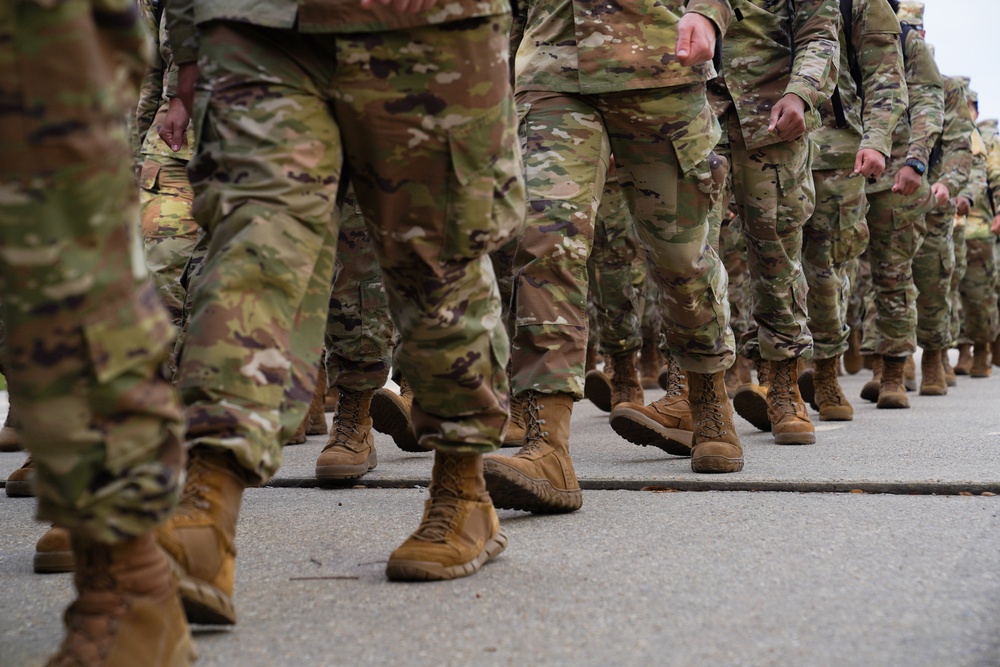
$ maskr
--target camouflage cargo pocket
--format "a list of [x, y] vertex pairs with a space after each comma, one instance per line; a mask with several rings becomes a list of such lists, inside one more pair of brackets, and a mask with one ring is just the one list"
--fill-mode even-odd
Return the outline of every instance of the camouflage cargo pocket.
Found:
[[859, 198], [843, 199], [840, 204], [838, 227], [831, 237], [831, 261], [834, 266], [841, 266], [854, 259], [860, 257], [868, 245], [870, 238], [870, 231], [865, 218], [868, 207], [867, 202], [863, 195]]
[[452, 167], [444, 245], [441, 256], [444, 261], [473, 259], [498, 249], [522, 227], [526, 211], [523, 169], [517, 136], [512, 100], [506, 99], [479, 117], [452, 129], [447, 134]]

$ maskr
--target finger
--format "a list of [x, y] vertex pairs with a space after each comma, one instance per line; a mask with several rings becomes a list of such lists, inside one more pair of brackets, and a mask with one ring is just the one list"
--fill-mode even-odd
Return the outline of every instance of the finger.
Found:
[[773, 132], [775, 131], [782, 116], [783, 107], [779, 104], [772, 109], [768, 131]]
[[856, 158], [854, 169], [854, 174], [856, 175], [862, 172], [864, 165], [865, 157], [863, 153], [859, 153]]
[[679, 27], [675, 50], [678, 58], [685, 64], [691, 49], [691, 39], [694, 26], [690, 23], [681, 22], [678, 27]]

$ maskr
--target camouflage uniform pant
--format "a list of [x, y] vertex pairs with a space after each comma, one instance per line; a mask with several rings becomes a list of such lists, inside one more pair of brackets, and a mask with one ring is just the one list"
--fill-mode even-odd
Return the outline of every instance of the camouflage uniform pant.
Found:
[[992, 237], [987, 239], [967, 239], [967, 269], [960, 283], [960, 292], [963, 305], [964, 318], [961, 342], [973, 343], [980, 342], [992, 342], [1000, 332], [1000, 325], [996, 291], [998, 275], [994, 251], [995, 244]]
[[947, 348], [951, 345], [950, 312], [949, 294], [955, 263], [953, 237], [955, 206], [951, 202], [943, 208], [936, 208], [926, 215], [926, 236], [913, 260], [914, 282], [918, 291], [917, 304], [917, 342], [922, 348], [934, 350]]
[[807, 320], [807, 285], [801, 262], [804, 223], [812, 214], [815, 204], [815, 193], [811, 168], [810, 145], [806, 137], [750, 150], [746, 149], [736, 113], [729, 109], [722, 117], [723, 127], [728, 128], [734, 193], [747, 249], [753, 309], [753, 326], [741, 339], [740, 351], [745, 357], [773, 360], [793, 358], [811, 354], [813, 343]]
[[858, 258], [865, 249], [869, 239], [869, 229], [865, 219], [868, 205], [865, 195], [865, 177], [853, 174], [853, 169], [813, 170], [816, 195], [816, 208], [804, 227], [803, 264], [808, 286], [808, 298], [809, 328], [814, 338], [814, 359], [832, 359], [847, 351], [850, 329], [847, 322], [850, 286], [845, 270], [846, 264]]
[[709, 137], [715, 122], [704, 96], [703, 84], [684, 87], [623, 92], [590, 96], [536, 91], [520, 92], [518, 98], [528, 193], [528, 218], [515, 261], [517, 276], [517, 327], [513, 345], [513, 380], [515, 393], [534, 390], [582, 395], [587, 328], [587, 262], [592, 248], [597, 201], [603, 189], [610, 155], [613, 151], [619, 178], [654, 280], [658, 282], [667, 346], [684, 369], [702, 372], [724, 371], [733, 361], [732, 336], [728, 326], [725, 274], [716, 252], [707, 244], [707, 216], [722, 177], [721, 163], [703, 158], [694, 164], [682, 164], [677, 156], [701, 150], [672, 141], [661, 132], [666, 118], [689, 130], [679, 141], [697, 141]]
[[[281, 444], [303, 418], [313, 391], [328, 310], [337, 234], [334, 207], [344, 154], [352, 168], [352, 181], [382, 270], [390, 311], [403, 340], [395, 359], [415, 392], [414, 423], [423, 444], [463, 451], [491, 451], [499, 445], [509, 417], [505, 366], [509, 347], [502, 325], [497, 283], [488, 254], [507, 240], [523, 216], [523, 194], [507, 63], [496, 55], [505, 52], [509, 17], [499, 17], [364, 35], [309, 35], [224, 22], [207, 24], [201, 34], [202, 77], [210, 91], [197, 100], [196, 123], [201, 135], [191, 172], [196, 194], [195, 215], [210, 234], [209, 252], [194, 290], [190, 326], [182, 353], [179, 383], [188, 405], [189, 443], [229, 450], [253, 480], [264, 482], [280, 466]], [[373, 64], [392, 62], [391, 76], [373, 77]], [[428, 97], [444, 104], [425, 106]]]
[[721, 226], [720, 233], [720, 253], [728, 275], [728, 296], [731, 312], [731, 325], [736, 337], [741, 337], [751, 329], [753, 323], [751, 286], [746, 247], [738, 217]]
[[925, 179], [917, 192], [909, 197], [887, 190], [869, 194], [868, 224], [871, 232], [871, 239], [867, 253], [872, 284], [871, 298], [862, 347], [863, 351], [896, 357], [911, 355], [916, 351], [917, 303], [917, 290], [914, 277], [914, 258], [922, 244], [926, 231], [925, 216], [932, 203], [930, 188]]
[[593, 304], [594, 315], [593, 322], [599, 335], [600, 347], [605, 354], [615, 354], [637, 350], [641, 344], [641, 293], [636, 289], [635, 274], [638, 252], [638, 244], [631, 218], [617, 175], [608, 175], [596, 217], [593, 247], [587, 265], [589, 278], [590, 300]]
[[325, 335], [326, 354], [325, 363], [329, 387], [340, 386], [356, 391], [374, 390], [383, 386], [388, 378], [391, 361], [394, 331], [388, 308], [381, 270], [353, 190], [349, 190], [340, 208], [340, 222], [335, 275], [329, 301], [329, 309]]
[[194, 196], [186, 171], [186, 161], [155, 155], [147, 155], [140, 173], [140, 194], [142, 229], [147, 266], [175, 325], [181, 326], [186, 291], [181, 282], [182, 275], [196, 243], [199, 229], [190, 212]]
[[955, 256], [955, 268], [952, 274], [948, 296], [949, 308], [948, 312], [949, 322], [949, 346], [956, 346], [960, 341], [961, 333], [964, 326], [965, 314], [960, 290], [960, 286], [966, 273], [968, 264], [967, 251], [965, 236], [965, 224], [954, 226], [953, 233], [953, 241]]
[[[6, 371], [12, 397], [21, 416], [23, 440], [35, 460], [38, 517], [99, 541], [114, 543], [147, 533], [170, 514], [178, 498], [183, 462], [181, 409], [177, 396], [160, 372], [172, 338], [172, 327], [143, 263], [134, 177], [119, 112], [108, 105], [121, 64], [109, 47], [111, 37], [122, 40], [122, 23], [111, 29], [96, 27], [91, 2], [76, 1], [44, 6], [40, 3], [0, 3], [0, 90], [4, 91], [0, 128], [0, 291], [6, 334]], [[130, 17], [111, 14], [104, 18], [122, 22]], [[142, 47], [137, 39], [129, 50]]]

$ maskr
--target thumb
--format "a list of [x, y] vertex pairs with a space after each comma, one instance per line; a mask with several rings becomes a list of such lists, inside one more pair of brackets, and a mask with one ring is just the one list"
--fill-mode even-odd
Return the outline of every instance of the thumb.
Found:
[[682, 22], [679, 26], [678, 35], [675, 49], [677, 57], [682, 58], [687, 56], [690, 52], [691, 40], [693, 28], [691, 24]]
[[778, 123], [780, 119], [783, 114], [783, 108], [780, 102], [773, 107], [770, 117], [770, 120], [768, 130], [770, 132], [774, 132]]
[[865, 156], [863, 152], [859, 152], [856, 157], [856, 160], [854, 170], [854, 174], [858, 174], [862, 171], [864, 164], [865, 160]]

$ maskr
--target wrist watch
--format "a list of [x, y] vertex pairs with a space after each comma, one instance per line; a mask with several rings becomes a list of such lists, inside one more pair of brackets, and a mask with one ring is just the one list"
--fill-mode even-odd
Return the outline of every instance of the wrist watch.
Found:
[[923, 176], [926, 171], [926, 166], [923, 162], [918, 159], [914, 158], [906, 159], [905, 165], [910, 167], [916, 171], [919, 175]]

